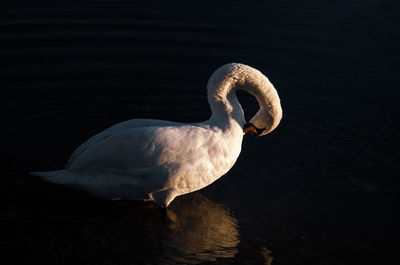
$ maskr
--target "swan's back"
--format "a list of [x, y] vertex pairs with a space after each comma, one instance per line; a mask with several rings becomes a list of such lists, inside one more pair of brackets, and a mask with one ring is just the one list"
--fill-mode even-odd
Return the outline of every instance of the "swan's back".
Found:
[[178, 125], [179, 123], [161, 120], [149, 119], [134, 119], [126, 121], [114, 125], [107, 129], [93, 136], [81, 145], [73, 152], [66, 165], [68, 168], [79, 155], [87, 150], [92, 146], [100, 142], [105, 140], [116, 133], [120, 133], [126, 130], [137, 128], [145, 127], [158, 126], [169, 126]]

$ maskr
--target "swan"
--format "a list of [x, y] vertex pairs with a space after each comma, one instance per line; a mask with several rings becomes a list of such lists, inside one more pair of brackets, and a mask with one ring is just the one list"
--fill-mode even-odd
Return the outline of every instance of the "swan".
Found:
[[[209, 185], [228, 172], [236, 161], [241, 151], [243, 135], [247, 133], [259, 136], [267, 134], [277, 127], [282, 117], [282, 110], [278, 93], [268, 79], [257, 69], [238, 63], [231, 63], [219, 67], [211, 76], [207, 84], [208, 101], [212, 112], [211, 116], [207, 121], [196, 123], [182, 123], [149, 119], [133, 119], [119, 123], [90, 138], [73, 152], [65, 168], [61, 170], [42, 172], [32, 172], [31, 174], [42, 178], [47, 181], [79, 188], [101, 198], [114, 199], [150, 200], [162, 207], [167, 207], [175, 197], [196, 191]], [[256, 98], [260, 108], [249, 123], [245, 122], [244, 113], [236, 95], [236, 90], [245, 90]]]

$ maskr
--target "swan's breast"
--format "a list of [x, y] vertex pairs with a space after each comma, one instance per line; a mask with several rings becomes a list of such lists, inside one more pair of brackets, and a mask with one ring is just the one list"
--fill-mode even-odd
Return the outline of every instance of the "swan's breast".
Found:
[[233, 166], [240, 153], [242, 138], [242, 130], [235, 134], [231, 132], [224, 132], [218, 129], [213, 129], [194, 126], [186, 126], [182, 127], [173, 127], [160, 129], [154, 142], [160, 146], [151, 148], [155, 152], [159, 152], [157, 164], [162, 164], [168, 167], [169, 177], [165, 187], [172, 187], [179, 190], [183, 193], [186, 193], [200, 189], [210, 184], [223, 175]]

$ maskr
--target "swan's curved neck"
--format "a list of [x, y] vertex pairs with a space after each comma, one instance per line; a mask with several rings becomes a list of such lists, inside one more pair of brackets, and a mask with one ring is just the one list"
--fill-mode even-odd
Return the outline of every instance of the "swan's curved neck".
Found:
[[219, 86], [215, 86], [208, 90], [208, 99], [210, 106], [212, 114], [210, 120], [216, 122], [221, 125], [225, 123], [235, 122], [243, 127], [245, 123], [244, 113], [242, 108], [237, 98], [236, 93], [237, 89], [236, 85], [232, 83], [226, 86], [228, 87]]
[[207, 88], [208, 92], [208, 99], [212, 113], [211, 120], [219, 123], [236, 121], [242, 128], [245, 123], [244, 112], [237, 98], [236, 93], [237, 90], [244, 90], [248, 92], [256, 98], [260, 106], [260, 109], [269, 108], [274, 101], [275, 93], [279, 103], [279, 99], [275, 90], [266, 77], [262, 73], [255, 69], [246, 65], [231, 63], [223, 66], [217, 69], [211, 76], [208, 82]]

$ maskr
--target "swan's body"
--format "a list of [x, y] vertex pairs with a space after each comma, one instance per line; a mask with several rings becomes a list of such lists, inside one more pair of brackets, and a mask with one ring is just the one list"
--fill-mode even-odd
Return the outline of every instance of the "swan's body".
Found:
[[259, 135], [263, 135], [273, 130], [278, 124], [282, 115], [278, 94], [268, 79], [257, 70], [242, 64], [227, 64], [216, 70], [211, 77], [208, 83], [208, 98], [212, 112], [211, 118], [205, 122], [188, 124], [157, 120], [134, 119], [117, 124], [102, 132], [92, 137], [75, 150], [64, 170], [32, 173], [52, 182], [76, 186], [84, 189], [97, 196], [110, 199], [117, 198], [148, 200], [153, 200], [161, 206], [166, 207], [177, 196], [198, 190], [210, 184], [226, 173], [234, 164], [240, 153], [245, 123], [243, 111], [236, 97], [236, 90], [241, 89], [246, 90], [257, 98], [260, 105], [259, 111], [245, 128], [245, 132], [251, 131]]

